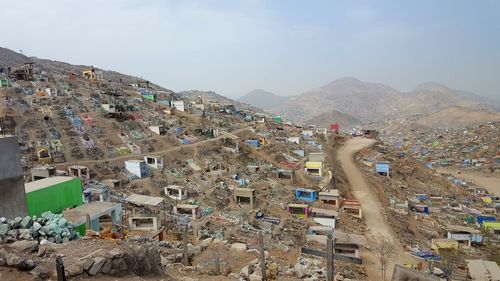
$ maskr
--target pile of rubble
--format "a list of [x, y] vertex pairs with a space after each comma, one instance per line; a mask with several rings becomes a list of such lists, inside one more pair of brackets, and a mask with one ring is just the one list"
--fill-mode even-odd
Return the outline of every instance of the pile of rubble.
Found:
[[32, 216], [34, 217], [27, 216], [23, 218], [17, 217], [11, 220], [7, 220], [6, 218], [0, 218], [0, 242], [8, 243], [18, 240], [34, 240], [41, 241], [45, 239], [51, 242], [58, 243], [68, 242], [79, 237], [78, 233], [74, 231], [73, 226], [59, 214], [53, 214], [50, 212], [45, 212], [40, 217]]
[[[158, 246], [153, 243], [135, 243], [131, 242], [120, 245], [106, 252], [100, 251], [82, 258], [76, 259], [72, 257], [65, 257], [64, 253], [65, 249], [58, 246], [45, 240], [40, 246], [36, 241], [17, 241], [3, 248], [0, 248], [0, 265], [16, 268], [23, 271], [30, 271], [31, 274], [42, 279], [50, 279], [56, 277], [55, 257], [60, 256], [65, 266], [65, 275], [69, 277], [102, 275], [123, 276], [132, 273], [139, 276], [152, 275], [164, 275], [163, 271], [162, 262]], [[93, 243], [91, 239], [84, 243]]]

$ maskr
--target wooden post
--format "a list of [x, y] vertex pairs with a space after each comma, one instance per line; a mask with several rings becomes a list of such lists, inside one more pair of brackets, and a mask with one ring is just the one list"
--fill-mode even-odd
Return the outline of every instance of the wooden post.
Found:
[[262, 231], [260, 231], [258, 237], [258, 245], [260, 254], [259, 259], [261, 266], [261, 271], [262, 281], [266, 281], [267, 280], [266, 275], [266, 263], [264, 246], [264, 242], [263, 235]]
[[334, 258], [334, 252], [333, 254], [334, 249], [334, 245], [333, 232], [331, 231], [330, 230], [327, 236], [327, 246], [326, 250], [327, 258], [327, 281], [333, 281], [334, 275], [334, 264], [333, 266]]
[[90, 231], [91, 227], [91, 219], [89, 214], [87, 214], [86, 217], [86, 229], [89, 229]]
[[56, 256], [56, 267], [57, 277], [57, 281], [66, 281], [65, 271], [63, 262], [61, 256], [57, 255], [59, 256]]
[[214, 274], [216, 275], [220, 275], [220, 255], [219, 251], [217, 251], [215, 252], [214, 267]]
[[189, 266], [188, 248], [188, 225], [186, 225], [183, 234], [183, 249], [182, 262], [184, 266]]

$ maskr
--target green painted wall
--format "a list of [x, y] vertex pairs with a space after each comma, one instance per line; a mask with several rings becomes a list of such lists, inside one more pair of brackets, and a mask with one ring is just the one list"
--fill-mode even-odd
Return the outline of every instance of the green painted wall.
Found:
[[83, 203], [81, 184], [80, 178], [74, 178], [74, 179], [38, 190], [27, 193], [26, 197], [29, 215], [33, 216], [34, 215], [38, 216], [47, 211], [50, 211], [54, 213], [60, 213], [67, 208], [71, 208], [82, 205]]

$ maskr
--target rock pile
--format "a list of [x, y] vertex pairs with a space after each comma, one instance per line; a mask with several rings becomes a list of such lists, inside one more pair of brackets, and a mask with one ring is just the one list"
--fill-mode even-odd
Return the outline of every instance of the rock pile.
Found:
[[9, 220], [4, 217], [0, 218], [0, 242], [13, 242], [19, 240], [35, 240], [40, 241], [44, 239], [56, 243], [61, 243], [70, 241], [79, 237], [78, 233], [74, 231], [74, 226], [70, 223], [59, 214], [53, 214], [49, 211], [44, 213], [40, 217], [34, 216], [27, 216], [23, 218], [19, 217]]

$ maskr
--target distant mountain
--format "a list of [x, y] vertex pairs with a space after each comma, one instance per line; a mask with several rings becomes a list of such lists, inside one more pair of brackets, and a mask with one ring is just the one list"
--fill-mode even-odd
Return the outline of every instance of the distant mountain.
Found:
[[360, 120], [363, 123], [380, 121], [386, 119], [428, 114], [452, 106], [458, 106], [476, 110], [488, 108], [487, 106], [473, 99], [465, 97], [443, 85], [433, 82], [425, 83], [416, 87], [413, 91], [405, 93], [380, 83], [372, 83], [361, 81], [355, 78], [341, 78], [319, 88], [311, 90], [297, 96], [292, 97], [275, 109], [276, 113], [286, 116], [293, 121], [299, 121], [310, 120], [316, 116], [336, 110]]
[[472, 100], [473, 100], [482, 104], [490, 106], [492, 108], [497, 111], [500, 111], [500, 100], [499, 98], [489, 97], [480, 96], [474, 93], [466, 91], [453, 89], [453, 91], [465, 98]]
[[288, 97], [283, 97], [267, 91], [260, 89], [256, 89], [239, 98], [238, 101], [255, 106], [255, 107], [260, 108], [271, 111], [289, 99]]
[[312, 124], [321, 127], [329, 128], [330, 124], [338, 123], [341, 129], [351, 128], [362, 123], [360, 120], [356, 118], [336, 110], [331, 111], [323, 113], [310, 119], [303, 122], [307, 124]]
[[291, 98], [275, 110], [276, 112], [286, 116], [291, 120], [298, 121], [309, 120], [315, 116], [334, 110], [340, 111], [346, 114], [362, 120], [369, 120], [373, 118], [380, 118], [392, 110], [390, 105], [399, 97], [400, 93], [396, 90], [388, 86], [377, 83], [367, 83], [354, 78], [343, 78], [334, 81], [321, 87]]

